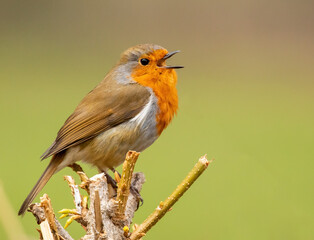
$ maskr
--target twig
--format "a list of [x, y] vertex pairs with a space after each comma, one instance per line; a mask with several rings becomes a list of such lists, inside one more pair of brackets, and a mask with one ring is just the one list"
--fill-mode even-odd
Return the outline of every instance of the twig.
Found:
[[54, 240], [54, 238], [49, 224], [47, 219], [44, 220], [44, 221], [40, 223], [41, 232], [44, 240]]
[[[64, 176], [64, 178], [67, 182], [71, 190], [71, 195], [72, 193], [74, 203], [76, 207], [76, 211], [74, 210], [73, 212], [69, 212], [68, 209], [63, 209], [58, 212], [64, 214], [59, 218], [63, 218], [66, 217], [70, 215], [70, 219], [66, 222], [65, 228], [67, 228], [70, 223], [74, 220], [81, 224], [84, 229], [86, 229], [87, 223], [84, 219], [85, 215], [86, 215], [88, 210], [87, 203], [87, 198], [81, 196], [78, 186], [75, 182], [74, 178], [71, 176]], [[77, 168], [82, 169], [78, 164], [75, 164]], [[88, 189], [88, 185], [85, 185], [83, 189]], [[78, 173], [80, 177], [83, 174], [79, 174], [83, 172], [75, 172]], [[83, 175], [87, 177], [85, 173]], [[85, 182], [88, 183], [88, 181]]]
[[109, 234], [108, 239], [115, 239], [113, 238], [109, 238], [115, 235], [120, 236], [116, 231], [117, 230], [110, 220], [106, 212], [109, 208], [108, 203], [109, 205], [108, 192], [108, 185], [104, 173], [96, 175], [89, 179], [90, 199], [90, 206], [88, 211], [85, 217], [84, 217], [87, 223], [86, 231], [86, 235], [81, 240], [100, 239], [106, 239], [107, 237], [106, 233], [103, 229], [109, 230], [108, 234]]
[[101, 232], [102, 230], [102, 220], [101, 211], [100, 202], [99, 193], [97, 189], [95, 192], [95, 195], [94, 207], [95, 217], [95, 223], [97, 232]]
[[42, 204], [43, 201], [48, 201], [46, 200], [50, 198], [45, 194], [45, 198], [41, 198], [41, 203], [30, 204], [28, 211], [32, 212], [41, 228], [42, 235], [44, 240], [49, 239], [55, 234], [57, 235], [56, 238], [60, 237], [65, 240], [73, 240], [71, 236], [69, 234], [61, 225], [58, 220], [54, 217], [54, 219], [50, 221], [54, 221], [55, 230], [52, 230], [48, 216], [46, 215], [48, 211], [46, 209], [49, 205], [46, 203]]
[[117, 195], [116, 202], [117, 200], [118, 206], [116, 216], [118, 218], [119, 218], [123, 219], [128, 198], [130, 191], [132, 176], [135, 164], [137, 160], [140, 153], [134, 151], [130, 151], [126, 154], [126, 158], [123, 164], [123, 169], [121, 178], [118, 184]]
[[130, 240], [135, 240], [139, 239], [144, 236], [145, 236], [146, 232], [152, 228], [171, 208], [179, 199], [190, 187], [195, 181], [204, 171], [212, 160], [208, 162], [206, 155], [201, 157], [197, 163], [181, 183], [174, 191], [165, 201], [160, 203], [158, 207], [155, 210], [142, 224], [138, 226], [130, 236]]
[[77, 213], [80, 214], [82, 213], [82, 198], [79, 191], [78, 186], [79, 185], [76, 185], [73, 177], [71, 176], [64, 176], [64, 178], [67, 182], [71, 190], [71, 192], [73, 197], [74, 203], [76, 207]]
[[68, 166], [79, 175], [81, 182], [82, 183], [78, 186], [80, 187], [85, 190], [86, 190], [89, 195], [89, 179], [85, 173], [82, 168], [79, 164], [74, 163]]
[[55, 216], [51, 203], [50, 199], [47, 194], [44, 194], [43, 197], [40, 198], [41, 202], [41, 204], [40, 204], [43, 208], [45, 212], [46, 221], [47, 219], [52, 230], [56, 233], [58, 233], [55, 221]]

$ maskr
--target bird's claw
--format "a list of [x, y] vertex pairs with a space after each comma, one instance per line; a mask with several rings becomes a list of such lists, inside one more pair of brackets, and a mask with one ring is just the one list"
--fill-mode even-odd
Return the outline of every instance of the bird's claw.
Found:
[[137, 189], [135, 188], [131, 185], [130, 190], [130, 191], [136, 198], [138, 203], [136, 211], [140, 206], [142, 206], [144, 202], [144, 201]]

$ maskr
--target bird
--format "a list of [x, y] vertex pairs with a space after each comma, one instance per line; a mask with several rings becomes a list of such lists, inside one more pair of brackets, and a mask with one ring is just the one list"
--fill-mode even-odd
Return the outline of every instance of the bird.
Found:
[[183, 66], [168, 66], [165, 61], [180, 51], [169, 52], [164, 48], [155, 44], [139, 44], [124, 51], [117, 63], [97, 86], [85, 96], [65, 122], [58, 132], [55, 140], [41, 157], [42, 160], [52, 156], [49, 164], [21, 206], [18, 215], [23, 215], [30, 204], [54, 174], [64, 168], [78, 161], [82, 161], [98, 168], [100, 172], [105, 172], [118, 166], [123, 163], [126, 153], [130, 150], [141, 152], [155, 142], [172, 120], [178, 109], [178, 96], [176, 87], [177, 79], [176, 69], [183, 68]]

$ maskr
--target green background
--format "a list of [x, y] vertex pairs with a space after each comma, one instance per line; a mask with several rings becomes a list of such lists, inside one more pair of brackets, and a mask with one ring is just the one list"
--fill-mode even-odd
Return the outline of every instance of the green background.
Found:
[[[78, 103], [105, 75], [118, 60], [120, 53], [129, 47], [141, 43], [157, 43], [170, 51], [181, 50], [169, 63], [186, 66], [178, 71], [179, 112], [173, 122], [157, 141], [140, 155], [136, 170], [144, 172], [147, 180], [142, 191], [145, 203], [136, 213], [134, 222], [140, 223], [153, 211], [160, 201], [166, 198], [194, 165], [200, 156], [206, 154], [215, 160], [195, 184], [164, 218], [148, 233], [146, 239], [256, 239], [314, 239], [314, 140], [314, 28], [313, 1], [186, 1], [153, 1], [149, 0], [131, 1], [95, 0], [96, 1], [1, 1], [0, 18], [0, 122], [1, 129], [0, 148], [0, 179], [15, 215], [26, 196], [46, 166], [48, 161], [40, 162], [39, 157], [53, 141], [59, 128]], [[73, 208], [70, 192], [62, 176], [73, 173], [66, 168], [54, 176], [41, 193], [47, 193], [51, 197], [54, 209]], [[37, 237], [35, 218], [28, 213], [22, 218], [14, 219], [21, 223], [30, 240]], [[8, 239], [2, 219], [9, 221], [10, 208], [0, 206], [1, 215], [0, 228], [0, 239]], [[68, 230], [76, 239], [83, 235], [83, 231], [75, 222]], [[88, 166], [84, 166], [90, 177], [98, 171]]]

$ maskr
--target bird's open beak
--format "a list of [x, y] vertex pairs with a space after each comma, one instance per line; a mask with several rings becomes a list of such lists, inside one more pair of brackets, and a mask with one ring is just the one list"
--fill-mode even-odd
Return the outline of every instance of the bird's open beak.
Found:
[[[160, 61], [163, 63], [163, 62], [171, 57], [177, 53], [181, 51], [178, 50], [176, 51], [174, 51], [166, 54]], [[163, 68], [170, 69], [174, 69], [185, 68], [182, 66], [173, 66], [161, 65], [158, 67]]]

